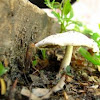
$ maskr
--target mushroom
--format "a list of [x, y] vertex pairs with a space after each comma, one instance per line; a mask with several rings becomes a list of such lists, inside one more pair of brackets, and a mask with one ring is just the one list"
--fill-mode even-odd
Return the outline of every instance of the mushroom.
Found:
[[78, 32], [70, 31], [63, 33], [60, 34], [60, 33], [53, 35], [49, 36], [37, 43], [34, 45], [38, 48], [45, 48], [59, 46], [66, 46], [65, 53], [64, 57], [61, 64], [58, 77], [62, 76], [61, 75], [61, 73], [64, 69], [65, 72], [67, 66], [71, 65], [70, 64], [73, 50], [73, 46], [85, 46], [93, 49], [94, 52], [98, 52], [99, 50], [98, 46], [97, 45], [94, 41], [83, 34]]

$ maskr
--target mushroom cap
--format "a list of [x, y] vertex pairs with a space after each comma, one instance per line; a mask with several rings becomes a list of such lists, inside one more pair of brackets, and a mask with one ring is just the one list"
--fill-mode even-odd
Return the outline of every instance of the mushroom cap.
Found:
[[49, 36], [39, 42], [35, 44], [36, 47], [41, 48], [51, 47], [60, 46], [70, 46], [68, 45], [77, 46], [85, 46], [90, 48], [94, 48], [93, 49], [94, 52], [98, 52], [99, 50], [99, 49], [95, 41], [89, 38], [85, 35], [81, 33], [73, 31], [69, 31], [64, 33], [60, 33], [53, 35]]

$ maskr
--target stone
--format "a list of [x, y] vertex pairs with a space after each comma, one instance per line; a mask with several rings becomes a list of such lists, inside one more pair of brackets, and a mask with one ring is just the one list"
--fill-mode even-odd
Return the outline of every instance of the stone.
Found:
[[37, 42], [47, 36], [53, 33], [57, 33], [55, 32], [58, 30], [54, 29], [55, 24], [53, 23], [53, 19], [47, 16], [47, 15], [43, 10], [32, 4], [27, 0], [0, 0], [0, 61], [3, 61], [6, 57], [9, 61], [9, 63], [13, 63], [11, 61], [13, 60], [14, 63], [15, 60], [16, 64], [19, 59], [22, 63], [24, 61], [25, 57], [25, 53], [29, 44], [32, 42]]
[[48, 17], [46, 13], [41, 9], [31, 3], [27, 0], [0, 0], [0, 61], [3, 62], [5, 61], [8, 62], [8, 66], [11, 68], [13, 68], [12, 72], [15, 72], [18, 67], [18, 66], [23, 67], [25, 66], [26, 53], [29, 45], [32, 43], [38, 42], [39, 41], [47, 36], [55, 33], [60, 31], [59, 25], [57, 26], [56, 26], [57, 24], [52, 18]]

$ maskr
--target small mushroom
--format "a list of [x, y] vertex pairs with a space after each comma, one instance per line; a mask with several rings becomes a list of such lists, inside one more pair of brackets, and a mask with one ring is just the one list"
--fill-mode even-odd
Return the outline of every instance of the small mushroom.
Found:
[[37, 43], [34, 45], [38, 48], [44, 48], [60, 46], [66, 46], [65, 55], [61, 64], [60, 70], [59, 73], [60, 75], [62, 71], [67, 69], [65, 68], [70, 65], [72, 54], [73, 50], [73, 46], [85, 46], [93, 49], [94, 52], [98, 52], [99, 50], [99, 49], [97, 45], [94, 41], [83, 34], [78, 32], [70, 31], [69, 32], [61, 33], [49, 36]]

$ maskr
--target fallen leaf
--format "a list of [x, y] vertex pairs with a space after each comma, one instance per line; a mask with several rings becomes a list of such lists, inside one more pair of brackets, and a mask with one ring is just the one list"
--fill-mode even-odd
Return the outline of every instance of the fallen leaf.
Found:
[[89, 88], [91, 88], [96, 89], [100, 86], [98, 85], [94, 85]]
[[65, 84], [65, 76], [64, 74], [60, 80], [57, 85], [52, 88], [49, 93], [47, 93], [44, 97], [43, 95], [42, 99], [46, 99], [50, 97], [50, 95], [54, 92], [56, 92], [63, 89], [63, 87]]
[[35, 88], [37, 89], [32, 89], [32, 93], [38, 97], [41, 97], [45, 95], [49, 92], [49, 89], [43, 88]]
[[65, 100], [68, 100], [68, 96], [66, 92], [67, 91], [63, 91], [64, 96]]
[[6, 92], [6, 84], [3, 78], [0, 78], [0, 83], [1, 87], [0, 85], [1, 89], [1, 95], [4, 95]]
[[66, 75], [66, 82], [73, 82], [74, 81], [70, 76]]
[[42, 100], [36, 96], [29, 91], [26, 87], [23, 87], [21, 91], [21, 94], [28, 97], [32, 100]]

